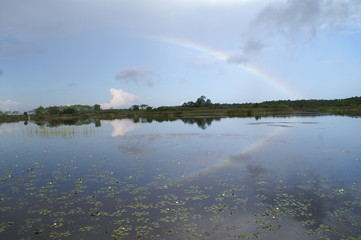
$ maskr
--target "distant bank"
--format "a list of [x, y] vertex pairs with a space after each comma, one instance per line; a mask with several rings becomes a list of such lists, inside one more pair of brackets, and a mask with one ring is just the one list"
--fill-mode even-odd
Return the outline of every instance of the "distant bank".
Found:
[[28, 121], [35, 120], [70, 119], [78, 118], [83, 119], [91, 118], [96, 119], [139, 118], [148, 118], [159, 119], [164, 118], [168, 119], [172, 118], [211, 117], [260, 117], [282, 115], [311, 113], [330, 114], [354, 116], [361, 117], [361, 97], [353, 97], [344, 99], [324, 100], [317, 100], [313, 99], [307, 100], [290, 100], [268, 101], [257, 103], [232, 103], [234, 104], [213, 103], [204, 96], [200, 96], [195, 102], [191, 101], [179, 106], [165, 106], [154, 108], [146, 104], [134, 105], [127, 109], [102, 109], [98, 103], [93, 106], [83, 105], [39, 107], [28, 112], [22, 114], [15, 112], [0, 112], [0, 122]]

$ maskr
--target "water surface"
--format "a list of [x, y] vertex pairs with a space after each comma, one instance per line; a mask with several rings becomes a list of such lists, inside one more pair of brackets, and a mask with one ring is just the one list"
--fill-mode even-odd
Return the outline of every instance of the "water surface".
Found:
[[39, 126], [31, 122], [26, 125], [22, 122], [0, 125], [0, 239], [7, 239], [328, 239], [361, 239], [361, 149], [361, 119], [336, 116], [310, 116], [308, 117], [264, 118], [257, 120], [253, 118], [191, 119], [168, 122], [136, 121], [128, 119], [104, 121], [80, 125], [47, 125]]

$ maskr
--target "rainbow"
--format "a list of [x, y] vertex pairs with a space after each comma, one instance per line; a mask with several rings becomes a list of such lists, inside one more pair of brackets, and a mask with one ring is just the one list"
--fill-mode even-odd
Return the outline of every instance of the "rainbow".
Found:
[[[281, 128], [277, 128], [267, 136], [251, 144], [245, 148], [241, 150], [241, 152], [228, 158], [220, 159], [212, 164], [210, 164], [203, 168], [199, 168], [184, 175], [176, 177], [176, 181], [184, 181], [192, 179], [215, 171], [232, 164], [232, 158], [246, 154], [255, 151], [263, 146], [273, 138], [278, 135], [284, 130]], [[142, 38], [153, 41], [169, 44], [192, 51], [210, 56], [220, 60], [224, 62], [228, 62], [230, 58], [230, 54], [191, 41], [164, 36], [147, 36], [143, 35]], [[294, 99], [299, 99], [298, 94], [296, 93], [283, 82], [273, 77], [254, 66], [249, 64], [233, 63], [244, 72], [249, 74], [266, 83], [275, 89], [289, 98]]]
[[232, 164], [232, 158], [237, 158], [237, 156], [239, 156], [251, 153], [264, 146], [269, 142], [275, 137], [285, 130], [285, 128], [279, 127], [278, 127], [267, 136], [266, 137], [254, 142], [245, 148], [240, 152], [228, 158], [221, 159], [212, 164], [209, 165], [203, 168], [200, 168], [193, 171], [187, 173], [187, 174], [179, 176], [175, 178], [175, 181], [187, 181], [192, 180], [196, 178], [216, 171], [227, 166]]
[[[190, 50], [196, 52], [210, 56], [225, 62], [228, 62], [230, 58], [230, 54], [211, 48], [207, 46], [203, 45], [197, 43], [182, 39], [169, 37], [165, 36], [142, 36], [142, 38], [150, 40], [164, 43], [169, 44]], [[294, 91], [283, 82], [273, 77], [256, 67], [250, 64], [240, 63], [234, 63], [237, 67], [260, 80], [263, 81], [287, 97], [291, 99], [298, 99], [300, 98], [296, 92]]]

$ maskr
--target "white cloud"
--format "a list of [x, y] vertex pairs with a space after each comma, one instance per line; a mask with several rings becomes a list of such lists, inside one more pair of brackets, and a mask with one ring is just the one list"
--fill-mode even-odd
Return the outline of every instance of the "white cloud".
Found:
[[119, 82], [124, 83], [134, 83], [140, 85], [140, 84], [144, 84], [150, 87], [154, 85], [154, 82], [149, 79], [153, 73], [152, 71], [143, 68], [137, 67], [128, 67], [123, 69], [116, 74], [116, 78]]
[[[0, 124], [0, 135], [4, 133], [8, 133], [9, 134], [15, 131], [21, 130], [21, 128], [19, 124], [17, 123], [13, 124], [15, 123], [6, 123], [8, 124], [4, 123], [6, 124]], [[22, 125], [23, 127], [23, 124]]]
[[132, 121], [131, 120], [127, 120], [121, 119], [123, 120], [112, 120], [111, 123], [112, 127], [113, 125], [112, 137], [121, 136], [122, 136], [126, 133], [135, 129], [136, 128], [136, 124]]
[[120, 89], [119, 90], [112, 88], [109, 90], [113, 97], [110, 102], [101, 104], [101, 108], [104, 109], [117, 108], [126, 106], [130, 106], [138, 97], [137, 96], [126, 92]]
[[22, 103], [14, 101], [8, 99], [4, 101], [0, 101], [0, 110], [3, 111], [11, 111], [18, 106], [22, 104]]

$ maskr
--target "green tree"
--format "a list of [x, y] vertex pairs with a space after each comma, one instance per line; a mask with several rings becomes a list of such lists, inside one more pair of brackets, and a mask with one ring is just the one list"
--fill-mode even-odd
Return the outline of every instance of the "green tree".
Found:
[[141, 110], [144, 110], [148, 108], [149, 106], [146, 104], [141, 104], [140, 107]]
[[48, 109], [48, 113], [52, 115], [55, 115], [60, 113], [60, 108], [57, 106], [51, 106], [46, 109]]
[[77, 112], [77, 110], [75, 108], [71, 107], [67, 107], [63, 109], [62, 108], [61, 113], [66, 114], [73, 114]]
[[100, 111], [101, 109], [101, 105], [97, 104], [94, 105], [94, 110], [96, 111]]
[[34, 109], [34, 111], [36, 115], [40, 115], [45, 114], [45, 108], [41, 106], [37, 107], [39, 108]]
[[133, 105], [130, 109], [134, 111], [139, 111], [139, 105]]
[[206, 102], [206, 97], [204, 96], [202, 96], [198, 98], [195, 104], [197, 107], [204, 106]]

